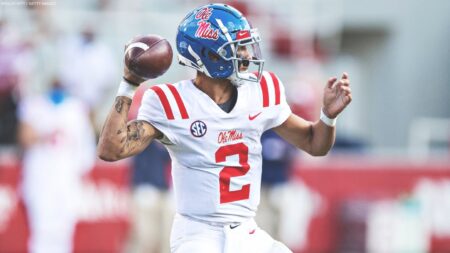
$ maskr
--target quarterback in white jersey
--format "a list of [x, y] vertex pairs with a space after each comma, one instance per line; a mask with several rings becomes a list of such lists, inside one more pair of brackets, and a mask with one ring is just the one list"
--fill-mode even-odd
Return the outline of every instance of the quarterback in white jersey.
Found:
[[[271, 129], [295, 146], [313, 155], [325, 155], [333, 145], [335, 137], [335, 118], [351, 101], [351, 93], [348, 76], [345, 72], [340, 79], [330, 78], [324, 90], [322, 115], [317, 122], [309, 122], [293, 114], [286, 102], [284, 87], [280, 80], [274, 73], [263, 71], [264, 62], [259, 51], [260, 36], [239, 11], [227, 5], [219, 4], [210, 4], [195, 9], [184, 18], [178, 27], [177, 40], [178, 57], [181, 64], [198, 70], [196, 78], [172, 84], [155, 85], [146, 91], [136, 120], [126, 123], [127, 116], [133, 93], [143, 78], [126, 71], [114, 105], [105, 123], [98, 145], [98, 154], [101, 159], [112, 161], [135, 155], [143, 150], [154, 139], [161, 141], [169, 151], [172, 159], [172, 173], [175, 192], [177, 212], [171, 234], [171, 251], [177, 253], [246, 253], [251, 252], [260, 253], [292, 252], [282, 244], [274, 240], [256, 225], [253, 219], [259, 202], [261, 174], [261, 148], [260, 137], [264, 131]], [[256, 67], [255, 72], [250, 71], [252, 65]]]
[[145, 93], [137, 119], [148, 122], [164, 134], [164, 141], [172, 159], [172, 173], [177, 201], [177, 213], [201, 220], [225, 223], [240, 222], [253, 218], [259, 202], [261, 174], [261, 146], [260, 137], [265, 130], [278, 126], [290, 116], [291, 112], [284, 95], [284, 88], [276, 76], [272, 73], [264, 72], [261, 84], [247, 81], [237, 88], [238, 97], [233, 109], [228, 113], [224, 111], [207, 95], [194, 85], [191, 80], [182, 81], [175, 84], [167, 84], [154, 86]]

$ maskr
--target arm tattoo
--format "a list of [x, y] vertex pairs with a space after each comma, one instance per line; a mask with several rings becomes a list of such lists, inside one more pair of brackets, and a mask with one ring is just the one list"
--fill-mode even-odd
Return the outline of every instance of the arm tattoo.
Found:
[[136, 121], [131, 123], [127, 126], [128, 134], [128, 139], [135, 141], [139, 141], [143, 135], [144, 133], [143, 123], [140, 121]]
[[128, 152], [130, 152], [134, 150], [140, 146], [145, 144], [145, 142], [147, 142], [149, 137], [145, 137], [145, 132], [144, 125], [142, 121], [133, 121], [128, 124], [127, 129], [127, 135], [126, 140], [121, 140], [126, 142], [125, 143], [125, 144], [121, 150], [121, 153]]
[[131, 100], [129, 99], [127, 99], [123, 97], [117, 97], [116, 100], [115, 104], [115, 108], [116, 112], [121, 113], [123, 108], [123, 104], [125, 103], [130, 106], [131, 104]]

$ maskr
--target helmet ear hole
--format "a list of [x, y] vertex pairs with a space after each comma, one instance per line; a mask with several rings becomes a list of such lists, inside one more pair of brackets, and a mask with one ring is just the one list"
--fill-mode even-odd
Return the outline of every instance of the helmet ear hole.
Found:
[[205, 50], [206, 52], [206, 48], [204, 47], [202, 47], [201, 51], [201, 55], [202, 57], [206, 57]]
[[210, 49], [208, 52], [208, 56], [209, 60], [211, 60], [213, 62], [218, 62], [220, 58], [221, 57], [212, 51]]

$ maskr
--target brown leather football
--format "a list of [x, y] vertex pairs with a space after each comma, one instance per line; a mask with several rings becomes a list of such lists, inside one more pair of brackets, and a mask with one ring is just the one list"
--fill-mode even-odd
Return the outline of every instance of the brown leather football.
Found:
[[173, 53], [170, 43], [164, 38], [158, 35], [150, 34], [151, 35], [138, 36], [132, 39], [125, 47], [125, 55], [124, 59], [125, 65], [125, 75], [134, 80], [144, 81], [148, 79], [153, 79], [160, 76], [166, 72], [172, 63]]

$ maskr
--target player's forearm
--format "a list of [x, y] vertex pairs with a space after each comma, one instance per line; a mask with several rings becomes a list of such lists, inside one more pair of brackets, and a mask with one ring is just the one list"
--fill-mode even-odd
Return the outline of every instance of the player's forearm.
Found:
[[130, 98], [122, 96], [117, 96], [114, 105], [111, 110], [105, 122], [102, 130], [100, 135], [99, 142], [97, 148], [97, 153], [99, 157], [103, 160], [109, 161], [113, 161], [121, 159], [127, 156], [124, 153], [124, 149], [128, 135], [127, 126], [127, 122], [128, 112], [132, 101]]
[[303, 121], [305, 122], [300, 125], [294, 125], [289, 128], [281, 131], [288, 132], [283, 134], [285, 140], [286, 140], [298, 148], [304, 151], [313, 156], [322, 156], [326, 155], [333, 145], [335, 137], [335, 127], [328, 126], [320, 120], [316, 122]]
[[336, 127], [332, 127], [325, 124], [322, 120], [318, 120], [318, 121], [312, 124], [312, 127], [310, 141], [310, 150], [307, 152], [314, 156], [323, 156], [327, 154], [332, 147], [334, 143], [336, 134]]
[[321, 120], [314, 122], [307, 121], [293, 114], [283, 123], [283, 124], [275, 128], [275, 132], [288, 142], [300, 149], [314, 156], [321, 156], [326, 155], [333, 145], [335, 137], [335, 127], [331, 127], [327, 125]]

